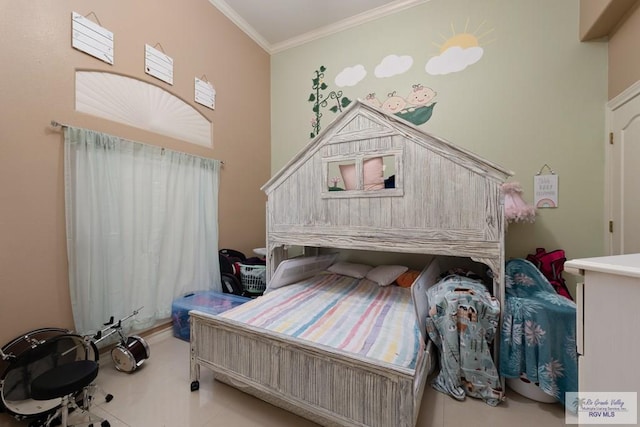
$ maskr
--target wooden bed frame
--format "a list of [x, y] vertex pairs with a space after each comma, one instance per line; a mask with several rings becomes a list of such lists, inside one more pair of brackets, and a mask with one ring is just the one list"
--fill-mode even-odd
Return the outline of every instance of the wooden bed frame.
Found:
[[[213, 371], [216, 379], [322, 425], [361, 426], [383, 426], [414, 427], [417, 418], [427, 377], [433, 364], [433, 344], [428, 340], [422, 358], [417, 361], [415, 369], [403, 368], [303, 340], [290, 337], [228, 319], [197, 311], [191, 311], [191, 368], [192, 390], [199, 388], [200, 367], [205, 366]], [[426, 288], [435, 282], [439, 270], [426, 268], [413, 286], [414, 295], [426, 295]], [[427, 309], [426, 301], [416, 303], [416, 313], [423, 318], [421, 330], [426, 330], [425, 322]]]
[[[300, 246], [314, 252], [327, 248], [466, 257], [487, 265], [492, 271], [494, 295], [503, 303], [504, 273], [504, 218], [501, 185], [512, 173], [444, 140], [432, 136], [403, 120], [357, 101], [311, 142], [262, 188], [267, 194], [267, 279], [268, 283], [279, 264], [287, 258], [287, 245]], [[200, 312], [191, 312], [191, 368], [192, 390], [197, 389], [201, 365], [213, 370], [215, 378], [322, 425], [389, 427], [413, 427], [416, 423], [431, 357], [431, 352], [412, 370], [376, 363], [363, 358]], [[396, 178], [394, 188], [366, 191], [364, 185], [363, 165], [366, 159], [380, 156], [392, 159]], [[329, 191], [330, 166], [345, 162], [354, 163], [358, 184], [355, 190]], [[425, 335], [426, 301], [425, 288], [435, 283], [435, 267], [422, 272], [412, 289], [421, 331]]]

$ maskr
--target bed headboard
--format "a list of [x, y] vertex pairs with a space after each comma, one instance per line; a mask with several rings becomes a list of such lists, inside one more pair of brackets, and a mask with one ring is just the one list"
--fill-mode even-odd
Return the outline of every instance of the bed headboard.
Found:
[[[512, 173], [495, 164], [449, 142], [426, 133], [412, 124], [357, 100], [265, 184], [262, 189], [267, 193], [267, 240], [268, 264], [267, 281], [285, 256], [284, 245], [430, 254], [468, 257], [488, 265], [494, 272], [498, 281], [503, 282], [504, 246], [504, 218], [501, 185]], [[393, 172], [393, 177], [380, 177], [380, 169]], [[344, 191], [335, 191], [334, 178], [338, 178]]]
[[327, 268], [333, 264], [337, 258], [337, 253], [328, 254], [310, 257], [299, 257], [285, 260], [281, 262], [271, 278], [265, 291], [266, 293], [276, 289], [305, 279], [327, 270]]

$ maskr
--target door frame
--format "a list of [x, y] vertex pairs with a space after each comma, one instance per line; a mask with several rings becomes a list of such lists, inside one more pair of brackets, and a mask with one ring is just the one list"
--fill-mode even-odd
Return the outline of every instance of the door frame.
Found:
[[609, 223], [612, 219], [612, 201], [611, 188], [613, 177], [612, 178], [613, 171], [611, 166], [612, 158], [612, 149], [609, 135], [612, 131], [612, 118], [614, 111], [620, 108], [628, 102], [640, 95], [640, 79], [638, 81], [610, 100], [606, 103], [605, 134], [604, 142], [605, 146], [605, 167], [604, 194], [605, 198], [604, 203], [604, 216], [605, 220], [603, 226], [605, 248], [605, 252], [608, 256], [613, 254], [613, 242], [612, 233], [609, 232]]

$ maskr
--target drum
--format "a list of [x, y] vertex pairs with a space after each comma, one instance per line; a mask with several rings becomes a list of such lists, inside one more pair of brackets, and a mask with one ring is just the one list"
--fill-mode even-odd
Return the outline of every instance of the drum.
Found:
[[126, 346], [123, 342], [112, 349], [111, 353], [114, 364], [117, 370], [130, 373], [134, 371], [141, 366], [144, 361], [150, 357], [150, 351], [148, 345], [140, 336], [131, 336], [127, 338]]
[[19, 420], [35, 417], [39, 417], [58, 408], [61, 404], [61, 398], [42, 401], [31, 399], [30, 384], [36, 377], [54, 367], [77, 360], [98, 360], [98, 351], [94, 344], [87, 341], [79, 335], [71, 334], [69, 330], [54, 328], [42, 328], [30, 332], [11, 341], [2, 348], [2, 352], [9, 357], [4, 360], [0, 361], [0, 391], [2, 406], [12, 415]]

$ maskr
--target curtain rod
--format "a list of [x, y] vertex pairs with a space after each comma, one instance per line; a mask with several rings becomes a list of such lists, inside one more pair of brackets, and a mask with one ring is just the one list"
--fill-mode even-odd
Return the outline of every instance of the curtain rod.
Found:
[[[67, 124], [63, 123], [61, 123], [55, 120], [51, 120], [49, 124], [53, 127], [57, 127], [66, 128], [71, 127]], [[223, 165], [226, 163], [224, 161], [220, 161], [220, 164]], [[163, 147], [161, 147], [163, 152], [164, 152], [165, 148]], [[211, 160], [216, 160], [214, 159], [213, 159], [205, 158]], [[200, 156], [195, 156], [198, 157], [202, 157]]]
[[65, 124], [58, 122], [54, 120], [51, 120], [50, 125], [53, 127], [63, 127], [61, 128], [70, 127], [66, 124]]

